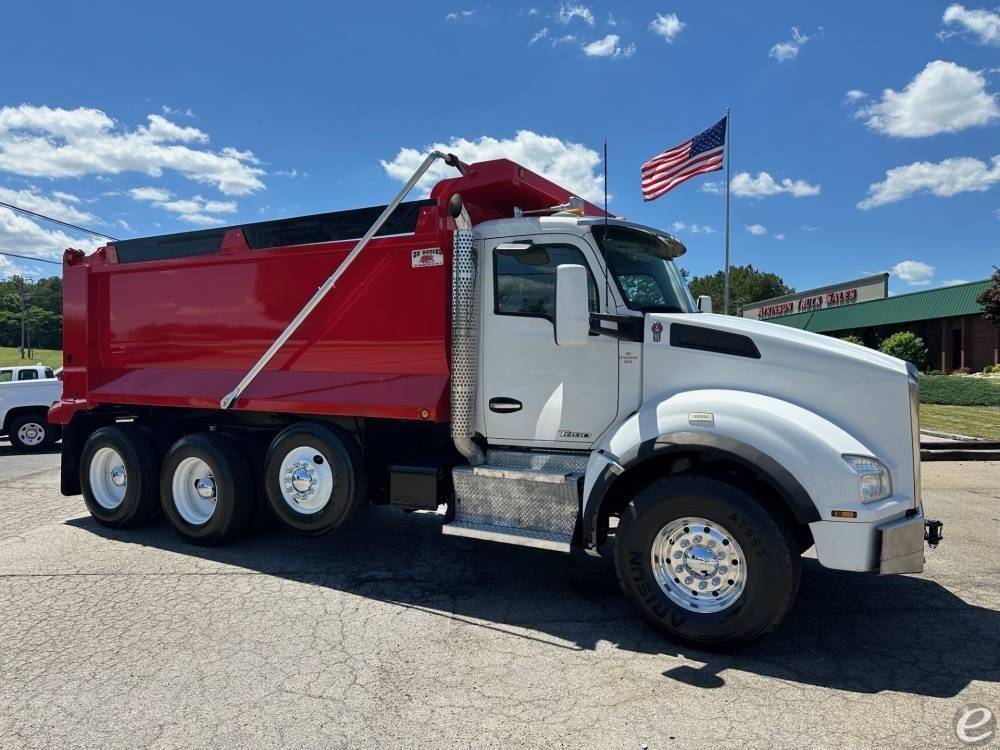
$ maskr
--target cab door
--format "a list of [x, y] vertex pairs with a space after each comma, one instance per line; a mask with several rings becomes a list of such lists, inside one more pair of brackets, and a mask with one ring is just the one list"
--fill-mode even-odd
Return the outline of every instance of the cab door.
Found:
[[583, 346], [557, 346], [554, 323], [557, 266], [564, 264], [580, 264], [589, 271], [588, 295], [591, 312], [603, 312], [603, 274], [593, 248], [578, 236], [545, 234], [527, 238], [488, 239], [484, 244], [482, 298], [481, 374], [479, 391], [486, 435], [490, 443], [544, 447], [587, 447], [615, 420], [618, 408], [618, 341], [606, 336], [591, 335]]

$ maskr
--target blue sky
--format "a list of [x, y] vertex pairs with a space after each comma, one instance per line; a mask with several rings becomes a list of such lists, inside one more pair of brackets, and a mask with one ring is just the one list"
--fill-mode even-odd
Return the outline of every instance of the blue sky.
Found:
[[[890, 287], [896, 293], [986, 277], [1000, 257], [1000, 12], [944, 2], [812, 3], [463, 3], [73, 3], [8, 5], [0, 31], [0, 60], [8, 73], [0, 90], [0, 199], [125, 238], [386, 202], [425, 147], [442, 142], [467, 161], [507, 154], [592, 198], [601, 192], [600, 144], [609, 138], [611, 210], [637, 221], [673, 229], [690, 247], [683, 264], [696, 274], [718, 271], [723, 254], [721, 172], [692, 180], [650, 205], [640, 201], [639, 168], [644, 160], [713, 124], [732, 106], [732, 259], [777, 272], [799, 289], [895, 268]], [[55, 258], [65, 244], [86, 245], [79, 233], [18, 217], [0, 207], [0, 250]], [[56, 267], [0, 258], [0, 272], [52, 272]]]

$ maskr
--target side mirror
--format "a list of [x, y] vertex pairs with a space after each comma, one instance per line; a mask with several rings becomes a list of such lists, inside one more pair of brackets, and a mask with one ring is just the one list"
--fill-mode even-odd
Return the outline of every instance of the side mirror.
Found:
[[710, 296], [704, 295], [700, 295], [697, 299], [697, 305], [699, 310], [704, 313], [712, 313], [712, 300]]
[[590, 316], [588, 294], [588, 280], [587, 271], [584, 266], [576, 264], [562, 264], [557, 267], [556, 272], [555, 337], [557, 346], [581, 346], [587, 343], [590, 329]]

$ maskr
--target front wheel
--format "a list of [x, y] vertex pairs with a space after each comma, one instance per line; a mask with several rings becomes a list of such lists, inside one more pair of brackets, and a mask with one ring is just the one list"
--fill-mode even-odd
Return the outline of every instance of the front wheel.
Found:
[[796, 543], [790, 531], [741, 488], [698, 475], [680, 475], [655, 481], [638, 494], [622, 513], [615, 537], [616, 570], [621, 588], [647, 622], [674, 641], [701, 649], [728, 649], [746, 644], [773, 630], [785, 617], [798, 591], [800, 566]]

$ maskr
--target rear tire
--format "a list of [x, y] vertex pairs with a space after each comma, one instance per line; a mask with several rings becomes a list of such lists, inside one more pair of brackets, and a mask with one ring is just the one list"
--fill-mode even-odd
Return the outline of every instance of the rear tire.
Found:
[[791, 531], [739, 487], [697, 475], [678, 475], [651, 483], [635, 497], [622, 514], [615, 536], [615, 558], [619, 584], [646, 621], [673, 641], [702, 649], [731, 649], [747, 644], [774, 629], [785, 617], [798, 591], [801, 569], [797, 543]]
[[158, 505], [159, 464], [157, 451], [146, 435], [135, 426], [126, 424], [103, 427], [92, 433], [86, 442], [80, 458], [80, 486], [88, 511], [100, 524], [113, 528], [127, 528], [143, 522], [156, 512]]
[[214, 545], [231, 540], [244, 530], [253, 514], [254, 502], [254, 476], [248, 458], [236, 441], [220, 433], [204, 432], [181, 437], [171, 448], [164, 462], [160, 482], [160, 493], [163, 511], [180, 536], [191, 544]]
[[315, 535], [327, 533], [349, 522], [367, 495], [360, 451], [353, 436], [337, 428], [304, 422], [292, 426], [279, 433], [271, 443], [265, 463], [265, 487], [271, 508], [284, 525], [302, 534]]
[[59, 427], [48, 422], [45, 414], [26, 414], [14, 418], [10, 423], [8, 436], [14, 449], [23, 452], [32, 452], [41, 450], [52, 445], [59, 437]]

